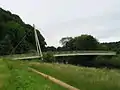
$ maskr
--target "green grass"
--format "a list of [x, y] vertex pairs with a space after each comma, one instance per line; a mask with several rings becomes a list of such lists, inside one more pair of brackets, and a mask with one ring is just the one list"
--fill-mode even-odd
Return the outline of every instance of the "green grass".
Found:
[[33, 61], [16, 61], [6, 60], [0, 59], [0, 90], [66, 90], [66, 89], [50, 81], [35, 73], [29, 70], [28, 71], [28, 66], [32, 67], [42, 72], [52, 76], [65, 82], [69, 84], [82, 90], [120, 90], [120, 70], [116, 70], [100, 69], [92, 68], [80, 67], [69, 65], [59, 64], [55, 64], [41, 63]]
[[24, 62], [20, 61], [16, 61], [4, 60], [0, 59], [0, 90], [66, 90], [66, 89], [50, 81], [35, 73], [29, 70], [28, 69], [27, 63], [26, 65]]
[[36, 69], [39, 70], [39, 71], [52, 76], [65, 82], [82, 90], [120, 90], [120, 72], [119, 70], [115, 70], [101, 69], [91, 68], [79, 67], [70, 65], [56, 64], [40, 63], [36, 63], [38, 64], [32, 63], [34, 64], [30, 64], [31, 67]]
[[[2, 59], [0, 59], [0, 88], [7, 82], [8, 77], [11, 75], [9, 74], [9, 70], [6, 64]], [[1, 90], [1, 89], [0, 90]]]

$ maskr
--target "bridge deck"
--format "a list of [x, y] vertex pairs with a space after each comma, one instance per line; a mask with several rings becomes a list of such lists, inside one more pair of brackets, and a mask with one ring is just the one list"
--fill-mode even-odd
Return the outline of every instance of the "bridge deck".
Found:
[[30, 56], [28, 57], [23, 57], [13, 58], [13, 60], [20, 60], [33, 59], [37, 59], [41, 57], [39, 56]]
[[[93, 55], [106, 55], [107, 56], [116, 55], [116, 53], [114, 52], [83, 52], [71, 53], [67, 53], [63, 52], [65, 53], [57, 53], [55, 54], [54, 52], [54, 57], [68, 56], [79, 56], [82, 55], [80, 56], [86, 55], [84, 56]], [[23, 57], [18, 57], [14, 58], [16, 57], [12, 58], [15, 60], [20, 59], [18, 60], [27, 59], [33, 59], [40, 58], [40, 56], [27, 56]]]
[[84, 55], [86, 56], [89, 55], [87, 56], [92, 55], [104, 55], [108, 56], [112, 55], [116, 55], [116, 53], [112, 52], [108, 53], [76, 53], [64, 54], [57, 54], [53, 55], [56, 57], [63, 56], [78, 56], [82, 55], [83, 56]]

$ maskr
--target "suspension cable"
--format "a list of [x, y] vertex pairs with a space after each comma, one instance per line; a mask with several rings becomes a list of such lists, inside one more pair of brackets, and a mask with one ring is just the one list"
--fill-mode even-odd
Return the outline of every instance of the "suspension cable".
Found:
[[23, 37], [19, 43], [18, 41], [18, 44], [14, 47], [16, 48], [13, 48], [10, 54], [11, 56], [16, 49], [23, 41], [28, 33], [26, 33]]

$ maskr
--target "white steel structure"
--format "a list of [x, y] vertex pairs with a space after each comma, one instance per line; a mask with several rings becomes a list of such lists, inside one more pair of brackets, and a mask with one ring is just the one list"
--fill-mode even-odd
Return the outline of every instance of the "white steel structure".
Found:
[[38, 57], [40, 54], [40, 56], [43, 61], [43, 56], [42, 52], [39, 41], [36, 29], [35, 30], [35, 25], [33, 24], [35, 36], [35, 39], [37, 51]]

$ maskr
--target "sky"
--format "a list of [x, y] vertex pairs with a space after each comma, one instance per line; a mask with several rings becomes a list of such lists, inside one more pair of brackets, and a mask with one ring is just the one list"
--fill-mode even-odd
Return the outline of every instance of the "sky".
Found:
[[15, 14], [19, 15], [25, 23], [33, 25], [34, 24], [35, 24], [37, 29], [39, 29], [41, 33], [45, 38], [46, 42], [47, 42], [48, 46], [59, 46], [60, 44], [59, 42], [62, 37], [66, 37], [68, 36], [72, 37], [79, 36], [82, 34], [88, 34], [92, 35], [97, 38], [100, 42], [107, 42], [120, 41], [120, 0], [0, 0], [0, 7], [1, 7], [6, 10], [8, 10]]

